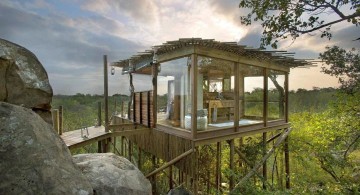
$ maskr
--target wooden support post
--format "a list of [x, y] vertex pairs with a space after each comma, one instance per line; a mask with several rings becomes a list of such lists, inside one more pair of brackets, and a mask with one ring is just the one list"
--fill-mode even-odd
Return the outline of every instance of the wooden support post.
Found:
[[131, 159], [132, 155], [132, 141], [128, 140], [128, 144], [129, 142], [128, 147], [128, 158], [131, 163], [132, 161], [132, 157]]
[[59, 111], [58, 109], [54, 109], [53, 111], [52, 109], [52, 115], [53, 127], [56, 133], [59, 134]]
[[266, 68], [264, 68], [264, 83], [262, 84], [264, 84], [263, 88], [264, 86], [263, 101], [263, 120], [265, 128], [267, 126], [268, 116], [268, 74], [269, 70]]
[[129, 77], [130, 89], [130, 95], [128, 105], [128, 118], [130, 121], [132, 116], [132, 121], [136, 122], [135, 121], [134, 114], [135, 112], [133, 108], [133, 114], [131, 117], [131, 107], [132, 105], [134, 109], [135, 102], [133, 102], [134, 98], [134, 93], [133, 78], [132, 73], [129, 73]]
[[98, 153], [102, 153], [102, 141], [98, 141]]
[[133, 102], [132, 107], [133, 105], [133, 122], [136, 122], [137, 118], [136, 117], [136, 111], [137, 113], [136, 108], [136, 93], [134, 93], [132, 101]]
[[[265, 160], [263, 164], [263, 177], [265, 182], [263, 182], [263, 189], [266, 189], [267, 172], [267, 161]], [[266, 149], [267, 149], [266, 145], [267, 141], [267, 133], [265, 133], [267, 132], [263, 133], [262, 139], [263, 149], [263, 156], [265, 156], [267, 152]]]
[[230, 149], [230, 167], [231, 173], [230, 178], [229, 187], [230, 191], [233, 190], [235, 184], [234, 179], [235, 170], [234, 163], [234, 154], [235, 148], [234, 139], [233, 139], [229, 141]]
[[197, 92], [198, 84], [197, 86], [198, 78], [198, 73], [197, 58], [197, 54], [192, 54], [191, 57], [191, 67], [190, 71], [191, 85], [191, 120], [192, 138], [195, 139], [196, 139], [197, 135]]
[[285, 73], [285, 121], [288, 122], [289, 120], [289, 73]]
[[62, 135], [63, 131], [63, 106], [59, 106], [59, 135]]
[[198, 153], [198, 149], [197, 147], [193, 147], [194, 153], [193, 151], [192, 167], [193, 165], [192, 181], [193, 187], [192, 185], [193, 189], [193, 194], [196, 195], [198, 194], [198, 189], [199, 191], [198, 186], [199, 188], [198, 183], [198, 155], [199, 157]]
[[140, 117], [140, 121], [139, 119], [140, 122], [138, 123], [143, 124], [143, 120], [142, 122], [143, 118], [143, 108], [142, 110], [143, 102], [143, 96], [142, 98], [143, 94], [142, 92], [139, 92], [139, 107], [140, 111], [139, 109]]
[[151, 114], [151, 102], [150, 100], [151, 94], [149, 90], [147, 93], [147, 120], [148, 118], [147, 125], [150, 129], [151, 127], [151, 117], [152, 119]]
[[101, 126], [102, 125], [101, 112], [102, 108], [101, 110], [101, 103], [99, 100], [98, 105], [98, 113], [97, 126]]
[[156, 127], [157, 121], [157, 82], [158, 68], [159, 64], [156, 64], [156, 63], [152, 65], [152, 78], [153, 100], [153, 117], [152, 115], [153, 121], [153, 127]]
[[125, 142], [124, 144], [125, 140], [125, 137], [123, 136], [121, 136], [121, 155], [124, 156], [125, 156], [124, 149], [125, 151]]
[[142, 154], [141, 149], [142, 148], [138, 147], [138, 169], [141, 170], [142, 169], [142, 165], [141, 167], [142, 164], [141, 165], [142, 162]]
[[288, 139], [290, 138], [286, 137], [284, 145], [285, 161], [285, 166], [286, 186], [287, 189], [290, 189], [290, 170], [289, 153], [289, 149], [288, 144], [289, 140]]
[[240, 98], [239, 89], [239, 79], [240, 75], [239, 68], [239, 63], [234, 63], [235, 81], [234, 90], [235, 96], [234, 100], [235, 98], [234, 117], [234, 130], [235, 132], [238, 131], [239, 123], [239, 119], [240, 119], [239, 115], [240, 111], [239, 100], [240, 102], [239, 96]]
[[173, 187], [173, 167], [171, 166], [169, 166], [169, 189], [173, 189], [174, 185]]
[[216, 185], [217, 193], [219, 193], [220, 195], [221, 191], [220, 192], [221, 188], [221, 142], [217, 142], [216, 159], [216, 183], [215, 181]]
[[[150, 179], [152, 186], [152, 192], [153, 194], [157, 194], [157, 190], [155, 189], [157, 189], [156, 184], [156, 174], [153, 174], [151, 177], [151, 181]], [[156, 156], [154, 155], [152, 155], [152, 159], [153, 169], [156, 169], [157, 168], [156, 163]]]
[[108, 114], [108, 76], [107, 65], [108, 67], [107, 60], [107, 56], [105, 55], [103, 56], [104, 64], [104, 106], [105, 112], [104, 110], [105, 121], [105, 125], [104, 123], [105, 128], [105, 132], [109, 132], [108, 125], [109, 121]]

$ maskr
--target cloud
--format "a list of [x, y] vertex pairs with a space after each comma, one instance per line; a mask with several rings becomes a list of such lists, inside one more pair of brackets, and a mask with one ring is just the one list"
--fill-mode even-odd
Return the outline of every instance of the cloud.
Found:
[[[226, 0], [222, 1], [212, 0], [204, 1], [190, 0], [186, 1], [178, 0], [152, 0], [146, 1], [136, 0], [132, 1], [120, 0], [68, 0], [56, 1], [34, 0], [30, 1], [14, 0], [2, 0], [0, 4], [0, 37], [12, 41], [25, 47], [35, 53], [48, 72], [55, 94], [94, 93], [100, 94], [103, 90], [103, 78], [102, 55], [107, 53], [109, 62], [125, 59], [136, 53], [171, 40], [193, 37], [210, 38], [219, 41], [237, 41], [241, 44], [259, 48], [262, 29], [258, 24], [250, 26], [241, 26], [239, 16], [246, 14], [246, 9], [238, 9], [238, 0]], [[358, 29], [348, 25], [333, 25], [334, 36], [330, 43], [315, 36], [301, 36], [293, 45], [289, 40], [281, 43], [281, 49], [297, 52], [296, 57], [315, 58], [327, 45], [335, 43], [349, 47], [358, 47], [358, 42], [348, 41], [356, 38]], [[128, 93], [129, 83], [127, 75], [120, 75], [121, 70], [117, 69], [115, 76], [109, 76], [110, 93]], [[134, 77], [136, 90], [147, 90], [149, 86], [148, 78], [141, 76]], [[307, 72], [306, 75], [299, 73], [294, 74], [302, 77], [313, 76], [320, 73], [317, 69], [311, 69], [315, 74]], [[309, 83], [315, 80], [308, 77], [308, 83], [302, 89], [318, 85]]]
[[[76, 24], [83, 25], [84, 21], [79, 20], [75, 21], [76, 25], [68, 25], [65, 21], [69, 19], [58, 15], [50, 17], [45, 17], [13, 8], [6, 5], [0, 4], [0, 36], [3, 38], [21, 45], [32, 51], [40, 60], [49, 74], [50, 81], [54, 89], [55, 93], [61, 93], [68, 94], [80, 92], [93, 93], [102, 93], [102, 87], [97, 83], [102, 83], [102, 78], [95, 75], [102, 75], [102, 54], [108, 54], [112, 61], [124, 58], [134, 53], [139, 49], [145, 47], [111, 34], [105, 35], [101, 33], [93, 32], [90, 24], [86, 25], [89, 29], [77, 28]], [[100, 18], [105, 25], [111, 21]], [[94, 91], [91, 85], [98, 86], [98, 91]], [[88, 89], [82, 87], [89, 86]]]

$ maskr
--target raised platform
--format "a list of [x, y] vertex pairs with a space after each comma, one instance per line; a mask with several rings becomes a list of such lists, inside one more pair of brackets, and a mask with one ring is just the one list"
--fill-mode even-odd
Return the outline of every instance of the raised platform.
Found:
[[108, 138], [112, 136], [112, 133], [108, 132], [105, 132], [105, 127], [103, 126], [99, 126], [95, 127], [93, 126], [91, 127], [87, 127], [87, 128], [89, 135], [87, 135], [87, 133], [85, 129], [83, 131], [83, 138], [81, 135], [81, 129], [65, 132], [61, 135], [60, 136], [68, 147], [70, 149], [71, 149], [84, 146], [89, 144], [92, 142], [94, 142], [102, 140]]

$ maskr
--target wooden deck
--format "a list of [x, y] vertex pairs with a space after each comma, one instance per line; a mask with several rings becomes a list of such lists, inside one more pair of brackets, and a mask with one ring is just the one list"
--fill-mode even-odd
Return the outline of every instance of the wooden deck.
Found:
[[94, 126], [90, 127], [87, 127], [87, 129], [89, 134], [88, 136], [86, 130], [83, 130], [83, 138], [81, 135], [81, 129], [65, 132], [60, 136], [65, 143], [68, 147], [70, 149], [81, 147], [88, 144], [108, 138], [112, 136], [112, 133], [108, 132], [105, 132], [105, 127], [103, 126], [99, 126], [95, 127]]

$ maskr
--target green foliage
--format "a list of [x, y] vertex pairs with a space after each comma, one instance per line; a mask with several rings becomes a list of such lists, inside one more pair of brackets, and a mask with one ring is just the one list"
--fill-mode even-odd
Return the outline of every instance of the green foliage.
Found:
[[[317, 113], [304, 112], [291, 115], [292, 126], [294, 130], [291, 136], [291, 151], [294, 157], [293, 161], [300, 163], [304, 167], [309, 167], [309, 170], [302, 170], [302, 174], [296, 173], [295, 177], [303, 183], [308, 183], [305, 189], [313, 189], [320, 190], [326, 193], [332, 192], [343, 193], [360, 193], [360, 189], [354, 187], [358, 181], [353, 176], [354, 170], [360, 174], [358, 168], [360, 157], [351, 154], [359, 152], [360, 138], [360, 118], [359, 114], [360, 96], [359, 91], [356, 96], [339, 93], [336, 100], [329, 109], [323, 112]], [[306, 175], [313, 175], [310, 177], [303, 177]], [[304, 188], [301, 184], [298, 188]]]
[[[102, 106], [102, 124], [104, 124], [104, 100], [103, 96], [99, 95], [82, 94], [78, 93], [78, 94], [72, 96], [60, 95], [56, 95], [53, 97], [52, 106], [53, 109], [57, 109], [59, 106], [63, 106], [63, 115], [64, 131], [69, 131], [79, 129], [83, 127], [93, 126], [97, 124], [98, 112], [98, 102], [101, 102]], [[128, 96], [115, 94], [109, 98], [109, 117], [116, 112], [120, 114], [121, 108], [121, 102], [124, 101], [124, 113], [127, 113], [127, 108]], [[115, 111], [115, 100], [117, 105]]]
[[320, 58], [322, 62], [326, 64], [326, 66], [322, 65], [322, 72], [329, 75], [334, 76], [339, 79], [339, 81], [341, 84], [341, 88], [348, 93], [353, 93], [360, 90], [360, 50], [354, 48], [348, 51], [337, 46], [331, 47], [326, 47], [326, 51], [320, 54]]
[[[263, 28], [263, 35], [261, 39], [261, 46], [271, 45], [273, 48], [277, 48], [277, 43], [282, 39], [286, 39], [290, 37], [294, 40], [302, 34], [310, 33], [319, 30], [321, 33], [320, 38], [325, 37], [329, 39], [332, 37], [331, 31], [331, 25], [340, 22], [346, 21], [355, 25], [360, 25], [360, 9], [358, 0], [340, 1], [308, 0], [304, 1], [286, 0], [241, 0], [239, 6], [241, 8], [248, 8], [252, 10], [245, 16], [240, 17], [242, 24], [251, 25], [253, 21], [260, 21]], [[329, 21], [327, 15], [328, 12], [336, 13], [339, 19], [333, 19]], [[350, 14], [346, 15], [345, 9], [347, 9]]]

